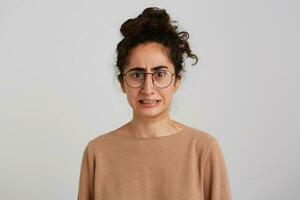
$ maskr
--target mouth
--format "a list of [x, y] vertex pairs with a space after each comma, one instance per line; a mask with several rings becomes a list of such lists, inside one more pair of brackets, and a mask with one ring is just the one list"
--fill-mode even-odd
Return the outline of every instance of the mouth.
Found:
[[161, 100], [155, 99], [142, 99], [138, 101], [140, 103], [144, 105], [155, 105], [159, 103], [160, 101], [161, 103]]
[[138, 101], [144, 108], [151, 108], [157, 106], [158, 106], [158, 104], [162, 101], [158, 99], [142, 99]]

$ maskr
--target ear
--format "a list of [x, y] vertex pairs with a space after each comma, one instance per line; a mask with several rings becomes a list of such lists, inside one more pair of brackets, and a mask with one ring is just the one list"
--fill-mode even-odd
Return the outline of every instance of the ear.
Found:
[[123, 94], [124, 92], [126, 94], [125, 84], [124, 81], [121, 83], [120, 84]]
[[181, 79], [177, 78], [175, 80], [174, 88], [175, 87], [174, 91], [175, 93], [178, 89], [180, 85], [181, 81]]

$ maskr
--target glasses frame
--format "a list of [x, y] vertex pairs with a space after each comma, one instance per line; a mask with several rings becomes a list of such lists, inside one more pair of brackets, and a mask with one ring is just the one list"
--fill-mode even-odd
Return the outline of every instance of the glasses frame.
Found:
[[[145, 74], [145, 77], [141, 85], [137, 87], [133, 87], [128, 84], [126, 78], [126, 74], [130, 72], [131, 72], [131, 70], [130, 70], [125, 73], [122, 73], [122, 76], [124, 76], [124, 79], [127, 85], [128, 86], [132, 88], [141, 88], [144, 84], [146, 80], [147, 76], [147, 74], [151, 74], [151, 77], [153, 85], [154, 85], [158, 88], [163, 89], [169, 87], [170, 85], [173, 81], [173, 75], [174, 77], [175, 73], [173, 73], [167, 70], [162, 70], [165, 71], [171, 74], [171, 79], [170, 83], [166, 86], [164, 87], [160, 87], [155, 84], [153, 76], [155, 72], [149, 73], [151, 72], [147, 72], [143, 73]], [[163, 71], [161, 70], [156, 70], [159, 71]], [[133, 71], [135, 70], [132, 70], [132, 72]]]

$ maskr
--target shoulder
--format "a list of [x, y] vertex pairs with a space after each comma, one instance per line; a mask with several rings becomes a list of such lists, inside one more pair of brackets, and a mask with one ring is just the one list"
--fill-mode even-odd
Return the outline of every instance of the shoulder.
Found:
[[221, 162], [222, 164], [223, 160], [223, 153], [219, 144], [218, 140], [213, 136], [211, 134], [198, 129], [193, 128], [189, 128], [189, 132], [188, 133], [190, 138], [192, 138], [195, 142], [195, 146], [200, 156], [203, 163], [210, 163], [215, 164]]
[[217, 139], [210, 133], [207, 132], [196, 128], [191, 127], [187, 127], [186, 130], [186, 138], [188, 138], [188, 143], [189, 141], [190, 146], [194, 146], [197, 150], [197, 152], [199, 152], [204, 155], [205, 154], [211, 150], [213, 150], [219, 146], [218, 143]]
[[215, 139], [210, 133], [204, 131], [190, 126], [173, 120], [173, 121], [177, 127], [178, 126], [181, 129], [183, 129], [185, 133], [185, 136], [190, 139], [195, 140], [202, 143], [209, 143]]
[[197, 141], [198, 142], [205, 144], [209, 144], [215, 140], [217, 139], [211, 134], [207, 132], [196, 128], [191, 127], [187, 127], [189, 128], [186, 128], [186, 132], [189, 137]]
[[89, 140], [86, 146], [86, 151], [88, 151], [90, 153], [94, 153], [102, 149], [104, 149], [110, 147], [112, 143], [114, 143], [113, 137], [111, 137], [115, 130], [111, 130], [113, 131], [106, 132], [93, 138]]

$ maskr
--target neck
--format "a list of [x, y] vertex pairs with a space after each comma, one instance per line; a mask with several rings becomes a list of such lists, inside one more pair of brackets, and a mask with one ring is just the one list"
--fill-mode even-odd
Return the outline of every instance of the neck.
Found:
[[132, 119], [128, 124], [130, 131], [134, 137], [144, 138], [155, 137], [159, 137], [173, 134], [179, 131], [180, 130], [175, 124], [177, 123], [172, 120], [171, 119], [168, 113], [166, 114], [158, 117], [154, 117], [150, 118], [151, 117], [146, 117], [136, 116], [134, 113]]

